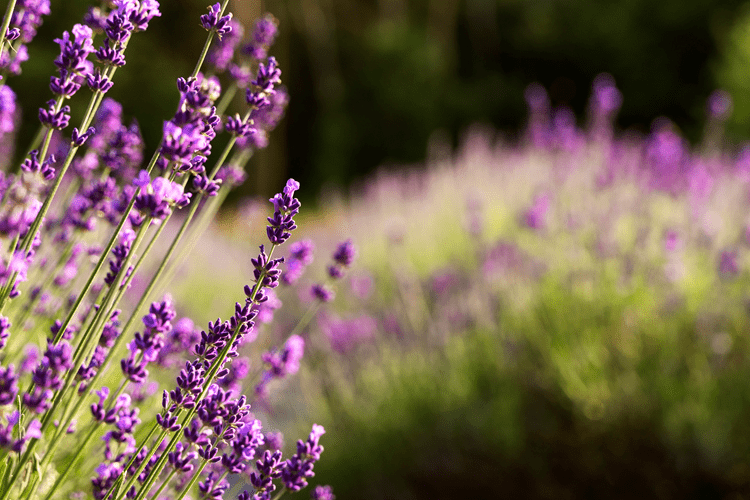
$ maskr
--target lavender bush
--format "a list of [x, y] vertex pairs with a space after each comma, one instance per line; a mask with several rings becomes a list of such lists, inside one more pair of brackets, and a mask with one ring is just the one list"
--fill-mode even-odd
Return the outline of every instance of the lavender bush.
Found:
[[[552, 109], [544, 89], [536, 84], [528, 89], [529, 119], [524, 136], [512, 142], [486, 130], [469, 131], [461, 150], [452, 153], [438, 138], [429, 146], [427, 168], [385, 169], [348, 197], [331, 196], [299, 231], [316, 242], [316, 254], [333, 255], [342, 237], [350, 235], [360, 242], [358, 269], [345, 278], [334, 307], [319, 309], [308, 331], [307, 355], [292, 386], [306, 396], [308, 416], [326, 426], [332, 447], [316, 473], [343, 497], [372, 498], [633, 498], [695, 498], [743, 494], [750, 483], [745, 467], [750, 436], [748, 312], [750, 276], [748, 147], [733, 148], [723, 142], [722, 129], [732, 104], [721, 91], [709, 97], [705, 140], [691, 147], [667, 119], [658, 119], [649, 135], [618, 131], [612, 126], [622, 98], [611, 77], [603, 75], [594, 81], [589, 114], [583, 127], [568, 109]], [[308, 251], [300, 244], [294, 262], [286, 262], [296, 284], [314, 284], [328, 273], [310, 268], [296, 277]], [[304, 311], [316, 299], [281, 284], [275, 293], [285, 307]], [[249, 205], [222, 236], [235, 246], [247, 215], [259, 209]], [[283, 318], [267, 326], [267, 338], [280, 338], [288, 329]]]
[[[123, 123], [123, 107], [105, 96], [116, 82], [115, 73], [126, 65], [126, 50], [132, 38], [160, 19], [157, 0], [115, 0], [90, 8], [82, 20], [55, 40], [60, 48], [50, 80], [50, 97], [39, 109], [39, 131], [31, 145], [17, 144], [29, 152], [20, 166], [10, 163], [19, 113], [12, 86], [13, 76], [20, 73], [37, 29], [51, 11], [49, 0], [10, 0], [4, 13], [0, 46], [0, 123], [5, 171], [0, 172], [0, 231], [4, 248], [0, 264], [0, 499], [94, 498], [98, 499], [191, 498], [275, 499], [306, 487], [322, 451], [323, 427], [314, 423], [307, 439], [298, 441], [295, 454], [283, 457], [281, 436], [266, 429], [250, 407], [268, 396], [270, 382], [297, 372], [306, 341], [292, 331], [279, 346], [262, 354], [254, 349], [258, 322], [266, 320], [280, 279], [294, 280], [282, 267], [306, 261], [299, 243], [288, 244], [301, 205], [294, 195], [301, 186], [292, 179], [271, 199], [273, 214], [267, 218], [266, 242], [249, 262], [248, 281], [228, 320], [216, 319], [201, 330], [187, 317], [178, 317], [174, 299], [162, 292], [174, 270], [216, 214], [228, 192], [245, 179], [244, 166], [254, 151], [267, 145], [268, 135], [281, 118], [288, 100], [276, 60], [268, 54], [277, 31], [275, 18], [263, 16], [247, 34], [226, 10], [228, 0], [210, 5], [199, 21], [208, 34], [192, 74], [177, 79], [176, 114], [163, 122], [163, 137], [150, 161], [143, 162], [144, 147], [137, 122]], [[90, 92], [89, 102], [79, 125], [70, 129], [72, 96]], [[347, 243], [331, 268], [332, 278], [340, 278], [355, 253]], [[226, 113], [233, 96], [240, 91], [246, 98], [242, 113]], [[229, 135], [225, 148], [212, 156], [212, 142], [220, 134]], [[314, 490], [314, 498], [333, 498], [329, 487]], [[290, 246], [288, 265], [278, 254]], [[298, 332], [307, 320], [298, 317]], [[256, 390], [243, 395], [245, 386]]]

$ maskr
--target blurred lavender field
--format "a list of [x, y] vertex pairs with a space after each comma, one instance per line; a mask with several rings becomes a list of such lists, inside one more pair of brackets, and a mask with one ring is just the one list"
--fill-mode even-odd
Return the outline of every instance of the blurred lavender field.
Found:
[[[656, 120], [649, 136], [613, 131], [612, 124], [622, 98], [610, 76], [601, 74], [594, 82], [586, 125], [581, 129], [569, 109], [550, 109], [544, 88], [532, 84], [526, 94], [530, 114], [524, 138], [515, 144], [482, 127], [467, 131], [461, 149], [452, 152], [436, 133], [429, 146], [427, 168], [387, 167], [347, 195], [328, 193], [317, 213], [300, 219], [297, 240], [312, 239], [316, 258], [295, 288], [278, 288], [276, 302], [266, 311], [276, 319], [262, 336], [271, 344], [284, 338], [311, 301], [308, 284], [322, 278], [329, 255], [340, 240], [351, 236], [359, 248], [359, 261], [337, 291], [336, 301], [321, 308], [303, 335], [308, 345], [299, 375], [285, 380], [285, 400], [267, 400], [265, 409], [283, 427], [297, 421], [319, 421], [328, 429], [327, 459], [315, 468], [319, 481], [332, 485], [339, 498], [717, 498], [739, 498], [750, 489], [750, 343], [748, 337], [750, 298], [750, 148], [730, 147], [722, 140], [722, 126], [732, 108], [729, 98], [719, 91], [710, 97], [704, 142], [692, 148], [667, 119]], [[232, 215], [221, 219], [195, 253], [202, 266], [180, 270], [187, 284], [178, 302], [191, 303], [191, 282], [207, 272], [218, 277], [204, 294], [218, 301], [241, 280], [228, 262], [245, 262], [246, 242], [258, 239], [248, 228], [261, 227], [259, 205], [248, 201]], [[190, 312], [196, 318], [214, 306], [200, 300]]]

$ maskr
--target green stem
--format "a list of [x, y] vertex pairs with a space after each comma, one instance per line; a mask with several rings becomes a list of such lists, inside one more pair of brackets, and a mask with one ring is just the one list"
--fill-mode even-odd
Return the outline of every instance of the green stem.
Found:
[[[62, 333], [72, 320], [85, 296], [92, 286], [96, 276], [104, 265], [122, 230], [135, 203], [137, 197], [140, 193], [139, 186], [135, 191], [132, 198], [121, 219], [117, 227], [113, 233], [106, 247], [103, 251], [94, 269], [90, 275], [84, 287], [77, 297], [76, 300], [62, 325], [61, 331]], [[150, 174], [154, 167], [160, 155], [158, 151], [154, 153], [146, 171]], [[61, 332], [55, 339], [55, 343], [59, 341], [61, 337]]]
[[237, 82], [233, 82], [221, 98], [216, 106], [216, 111], [217, 115], [223, 115], [229, 105], [236, 94], [238, 87], [236, 83]]
[[3, 22], [0, 28], [1, 32], [0, 33], [1, 38], [0, 41], [0, 56], [2, 56], [7, 41], [6, 34], [9, 28], [12, 16], [12, 14], [16, 4], [16, 0], [10, 0], [8, 4], [3, 18]]
[[57, 478], [55, 482], [45, 498], [45, 500], [50, 500], [57, 489], [67, 477], [76, 462], [79, 458], [86, 450], [86, 446], [99, 427], [99, 422], [95, 421], [91, 424], [91, 428], [82, 442], [77, 443], [77, 451], [68, 464], [65, 469]]
[[278, 500], [286, 493], [287, 489], [286, 487], [282, 487], [282, 488], [273, 498], [272, 496], [272, 500]]
[[152, 497], [154, 500], [158, 500], [161, 494], [171, 481], [174, 476], [177, 472], [177, 470], [173, 469], [165, 479], [160, 487]]
[[[208, 36], [205, 43], [200, 56], [196, 65], [191, 75], [191, 78], [196, 78], [204, 62], [213, 39], [215, 32], [213, 31], [209, 31]], [[220, 11], [218, 15], [220, 19], [228, 4], [229, 0], [223, 0]]]
[[[199, 478], [201, 473], [207, 464], [207, 461], [203, 460], [200, 466], [189, 482], [180, 494], [175, 500], [183, 500], [187, 494], [193, 487]], [[153, 498], [156, 499], [156, 497]]]

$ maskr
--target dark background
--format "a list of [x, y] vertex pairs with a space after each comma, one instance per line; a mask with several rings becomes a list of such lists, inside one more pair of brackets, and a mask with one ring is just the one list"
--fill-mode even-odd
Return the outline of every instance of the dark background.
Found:
[[[553, 105], [570, 105], [582, 119], [592, 80], [600, 71], [612, 73], [625, 98], [618, 126], [647, 131], [652, 120], [661, 114], [673, 119], [691, 141], [698, 141], [703, 127], [705, 100], [712, 90], [722, 85], [734, 94], [737, 116], [728, 128], [735, 141], [747, 137], [750, 108], [750, 89], [746, 89], [748, 11], [739, 0], [624, 0], [591, 2], [574, 0], [269, 0], [261, 3], [244, 1], [230, 6], [240, 18], [249, 22], [261, 12], [270, 12], [280, 20], [280, 37], [272, 51], [279, 58], [292, 99], [286, 118], [271, 137], [271, 147], [256, 156], [250, 182], [245, 185], [245, 194], [272, 194], [287, 176], [293, 176], [305, 185], [302, 196], [312, 200], [326, 184], [345, 186], [383, 164], [420, 162], [431, 133], [441, 129], [456, 144], [466, 127], [477, 122], [490, 124], [513, 137], [523, 125], [526, 110], [522, 90], [536, 80], [549, 89]], [[117, 73], [111, 96], [123, 103], [127, 114], [138, 118], [150, 149], [158, 143], [162, 121], [172, 115], [176, 101], [175, 79], [190, 73], [206, 35], [197, 21], [208, 5], [202, 0], [163, 1], [161, 18], [155, 19], [146, 33], [137, 35], [127, 51], [128, 64]], [[57, 48], [52, 40], [81, 19], [88, 2], [81, 0], [52, 0], [52, 11], [30, 48], [31, 60], [24, 65], [24, 74], [9, 81], [25, 105], [23, 134], [33, 134], [37, 109], [50, 96], [47, 86]]]

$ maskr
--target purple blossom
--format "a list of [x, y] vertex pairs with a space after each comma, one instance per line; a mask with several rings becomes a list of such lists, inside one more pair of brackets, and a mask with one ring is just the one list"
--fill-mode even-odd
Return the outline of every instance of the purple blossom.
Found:
[[338, 246], [333, 255], [333, 260], [338, 264], [344, 267], [350, 267], [356, 257], [357, 253], [356, 248], [351, 240], [347, 240]]
[[168, 463], [179, 473], [189, 473], [194, 469], [194, 465], [191, 462], [199, 455], [193, 451], [187, 451], [189, 448], [185, 446], [182, 442], [178, 442], [176, 445], [174, 450], [168, 454]]
[[[274, 129], [283, 117], [286, 109], [289, 103], [289, 96], [288, 92], [284, 86], [278, 86], [275, 90], [268, 98], [267, 105], [252, 110], [250, 116], [256, 126], [260, 130], [256, 130], [255, 134], [248, 137], [251, 141], [260, 140], [259, 137]], [[258, 149], [263, 149], [259, 146]]]
[[50, 0], [19, 0], [11, 17], [9, 29], [5, 36], [12, 40], [17, 32], [23, 45], [15, 46], [15, 50], [4, 51], [0, 60], [0, 68], [7, 68], [11, 74], [20, 74], [20, 64], [28, 59], [28, 53], [25, 45], [31, 42], [36, 35], [38, 27], [42, 24], [43, 16], [50, 14]]
[[278, 32], [278, 22], [271, 14], [266, 14], [265, 16], [257, 20], [253, 34], [253, 39], [256, 44], [268, 46], [273, 44]]
[[208, 139], [202, 132], [202, 128], [193, 124], [189, 124], [181, 127], [170, 121], [164, 122], [164, 136], [161, 153], [166, 159], [173, 162], [190, 164], [191, 159], [196, 152], [204, 149], [208, 143]]
[[331, 486], [325, 486], [317, 485], [311, 492], [311, 500], [335, 500], [335, 495], [333, 494], [333, 490]]
[[244, 30], [241, 23], [231, 18], [229, 23], [230, 31], [222, 36], [208, 55], [208, 60], [216, 69], [220, 73], [226, 70], [233, 59], [235, 51], [244, 34]]
[[250, 482], [255, 489], [255, 493], [252, 498], [255, 500], [270, 500], [270, 495], [276, 488], [272, 480], [281, 476], [281, 468], [285, 463], [281, 462], [282, 452], [277, 450], [273, 452], [265, 450], [261, 459], [256, 461], [256, 471], [251, 472], [250, 477]]
[[0, 134], [6, 134], [14, 131], [16, 126], [15, 124], [17, 111], [16, 98], [16, 94], [7, 85], [3, 85], [0, 89]]
[[19, 38], [21, 34], [20, 30], [17, 28], [9, 28], [6, 32], [5, 39], [9, 41], [13, 41]]
[[18, 381], [19, 375], [15, 371], [14, 365], [10, 364], [7, 368], [0, 367], [0, 406], [10, 404], [14, 402], [18, 393]]
[[33, 150], [29, 153], [29, 157], [22, 163], [21, 168], [24, 172], [40, 174], [39, 175], [43, 178], [48, 181], [54, 178], [55, 170], [51, 165], [55, 163], [56, 160], [54, 155], [50, 155], [47, 159], [42, 162], [39, 161], [38, 154], [39, 154], [38, 150]]
[[731, 113], [733, 105], [731, 96], [727, 91], [719, 89], [712, 92], [707, 101], [707, 110], [710, 117], [720, 121], [723, 121], [727, 119]]
[[138, 1], [132, 0], [125, 0], [120, 4], [120, 9], [127, 13], [129, 21], [133, 24], [135, 31], [145, 31], [148, 27], [148, 23], [155, 17], [161, 17], [161, 12], [159, 11], [160, 3], [156, 0], [142, 0]]
[[259, 64], [258, 70], [255, 79], [251, 83], [265, 93], [268, 94], [272, 93], [275, 86], [281, 83], [281, 71], [278, 67], [277, 60], [273, 57], [269, 57], [266, 63]]
[[[163, 177], [156, 177], [146, 186], [141, 188], [141, 191], [136, 198], [134, 209], [139, 211], [142, 216], [160, 220], [166, 219], [172, 212], [172, 207], [176, 206], [180, 209], [189, 203], [191, 195], [190, 193], [185, 193], [181, 184], [169, 180]], [[139, 178], [138, 183], [142, 182]]]
[[522, 218], [523, 224], [528, 228], [537, 230], [546, 228], [547, 222], [547, 215], [549, 211], [550, 203], [550, 195], [546, 192], [535, 197], [532, 206], [525, 211]]
[[62, 386], [62, 375], [72, 367], [72, 350], [68, 342], [62, 341], [57, 344], [48, 339], [47, 349], [39, 363], [32, 373], [32, 380], [34, 386], [31, 392], [25, 393], [22, 397], [23, 404], [30, 410], [37, 413], [43, 413], [49, 408], [51, 399], [53, 395], [53, 390], [59, 390]]
[[738, 275], [740, 271], [737, 252], [729, 250], [723, 250], [719, 257], [718, 269], [720, 274], [724, 277], [733, 277]]
[[278, 21], [272, 15], [269, 14], [257, 20], [252, 36], [251, 41], [243, 47], [243, 52], [249, 55], [254, 59], [260, 61], [266, 58], [269, 47], [274, 43], [278, 30]]
[[99, 34], [103, 33], [106, 25], [106, 15], [104, 15], [99, 7], [89, 7], [89, 9], [85, 15], [84, 14], [83, 23], [88, 26], [94, 31]]
[[210, 472], [205, 480], [198, 483], [200, 492], [203, 498], [210, 498], [215, 500], [219, 500], [223, 498], [223, 494], [229, 489], [229, 483], [224, 479], [216, 477], [219, 475], [212, 472]]
[[301, 360], [304, 354], [305, 340], [298, 335], [291, 335], [284, 346], [280, 351], [273, 349], [267, 352], [262, 355], [262, 361], [270, 367], [264, 372], [260, 382], [255, 390], [257, 394], [261, 395], [265, 394], [266, 386], [274, 379], [280, 379], [290, 375], [294, 375], [299, 369]]
[[322, 317], [319, 323], [323, 332], [328, 339], [333, 350], [341, 354], [345, 354], [353, 350], [360, 343], [373, 339], [377, 330], [377, 323], [373, 318], [365, 314], [349, 319], [345, 319], [339, 318], [333, 315], [326, 315]]
[[54, 100], [47, 101], [47, 108], [39, 108], [39, 119], [42, 124], [50, 128], [60, 130], [66, 128], [70, 119], [70, 108], [67, 104], [59, 110], [56, 109], [56, 104]]
[[335, 292], [328, 286], [324, 284], [313, 284], [311, 288], [311, 293], [314, 298], [324, 303], [332, 301], [335, 297]]
[[282, 432], [266, 432], [264, 438], [264, 444], [267, 449], [272, 451], [281, 450], [284, 445], [284, 440]]
[[254, 302], [258, 304], [265, 302], [268, 298], [267, 293], [265, 289], [272, 289], [277, 287], [281, 271], [278, 266], [284, 262], [284, 258], [272, 259], [265, 253], [264, 245], [260, 245], [260, 253], [257, 258], [250, 259], [254, 269], [254, 275], [256, 286], [252, 288], [247, 284], [244, 289], [247, 298], [247, 303]]
[[194, 323], [190, 318], [184, 317], [174, 323], [172, 328], [165, 336], [165, 345], [159, 352], [157, 362], [160, 365], [169, 368], [181, 363], [181, 356], [200, 340], [200, 332], [196, 331]]
[[4, 316], [0, 316], [0, 350], [4, 348], [10, 335], [10, 331], [11, 323], [9, 319]]
[[[72, 30], [72, 37], [68, 31], [63, 32], [62, 38], [54, 40], [60, 45], [60, 54], [54, 61], [55, 65], [60, 71], [60, 76], [57, 83], [65, 87], [67, 83], [73, 82], [76, 76], [81, 76], [86, 77], [90, 67], [85, 63], [87, 56], [95, 51], [93, 44], [93, 31], [87, 26], [80, 24], [76, 24]], [[71, 94], [64, 94], [67, 98], [74, 94], [77, 89], [81, 87], [79, 83], [78, 86]]]
[[299, 189], [300, 184], [293, 179], [289, 179], [285, 187], [281, 193], [277, 193], [272, 199], [268, 200], [273, 203], [275, 211], [273, 217], [268, 217], [267, 235], [272, 244], [276, 245], [281, 244], [287, 240], [291, 235], [291, 231], [297, 227], [293, 219], [298, 212], [301, 205], [299, 201], [294, 196], [295, 192]]
[[242, 382], [249, 373], [250, 365], [249, 359], [245, 357], [238, 358], [235, 358], [229, 366], [229, 371], [225, 376], [218, 380], [218, 384], [223, 388], [229, 391], [233, 391], [235, 394], [239, 394], [241, 390]]
[[[135, 234], [131, 229], [125, 229], [121, 234], [119, 244], [112, 249], [113, 259], [109, 261], [109, 270], [104, 280], [106, 284], [111, 286], [114, 282], [130, 252], [133, 243], [135, 239]], [[129, 276], [132, 266], [125, 272], [125, 277]]]
[[221, 40], [223, 35], [230, 33], [232, 30], [232, 26], [230, 22], [232, 18], [232, 14], [230, 13], [222, 17], [221, 17], [221, 4], [218, 2], [208, 8], [209, 13], [201, 16], [200, 19], [202, 26], [209, 31], [215, 31], [219, 39]]
[[313, 424], [311, 433], [306, 441], [298, 440], [297, 445], [297, 453], [291, 458], [284, 462], [281, 473], [281, 478], [284, 485], [289, 491], [298, 491], [307, 486], [307, 478], [314, 477], [313, 467], [323, 451], [323, 447], [319, 443], [320, 437], [325, 433], [325, 429], [321, 426], [317, 424]]

